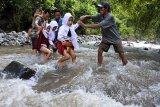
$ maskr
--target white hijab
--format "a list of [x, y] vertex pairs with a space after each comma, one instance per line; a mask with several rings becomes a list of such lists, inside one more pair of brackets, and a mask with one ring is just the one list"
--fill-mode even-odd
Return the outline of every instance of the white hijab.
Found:
[[[77, 22], [74, 26], [73, 24], [69, 27], [67, 24], [70, 17], [74, 17], [70, 14], [72, 13], [66, 13], [64, 16], [63, 20], [62, 21], [62, 25], [59, 30], [58, 35], [58, 40], [61, 41], [65, 41], [67, 38], [67, 40], [70, 39], [71, 40], [77, 38], [77, 33], [76, 35], [75, 28], [76, 30], [79, 26]], [[68, 35], [69, 28], [71, 32], [71, 37], [66, 36]]]
[[49, 42], [52, 46], [53, 42], [52, 42], [55, 38], [55, 31], [53, 31], [53, 28], [57, 26], [58, 29], [58, 23], [55, 21], [51, 21], [50, 24], [50, 29], [48, 37], [49, 35]]
[[47, 23], [46, 25], [46, 29], [43, 29], [42, 31], [46, 39], [47, 37], [48, 39], [49, 32], [46, 30], [48, 26], [49, 28], [50, 24]]

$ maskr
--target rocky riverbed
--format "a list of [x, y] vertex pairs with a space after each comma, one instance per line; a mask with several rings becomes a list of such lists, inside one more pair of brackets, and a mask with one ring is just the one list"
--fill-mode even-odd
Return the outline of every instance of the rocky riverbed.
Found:
[[[0, 46], [16, 46], [31, 45], [31, 42], [29, 37], [28, 36], [27, 32], [23, 31], [21, 32], [17, 32], [13, 31], [8, 33], [2, 32], [0, 32]], [[123, 45], [129, 47], [138, 47], [138, 48], [143, 45], [143, 47], [141, 47], [145, 50], [148, 50], [152, 48], [156, 48], [154, 49], [159, 50], [159, 54], [160, 52], [160, 47], [159, 49], [160, 41], [156, 40], [150, 41], [142, 41], [136, 40], [132, 41], [134, 40], [123, 39]], [[99, 45], [99, 44], [101, 40], [101, 35], [79, 35], [78, 38], [78, 42], [81, 44], [85, 43], [89, 45], [89, 44], [93, 44], [95, 46]]]
[[[28, 34], [24, 31], [20, 32], [11, 31], [13, 32], [7, 33], [4, 32], [0, 33], [0, 46], [19, 46], [24, 45], [31, 44], [30, 38], [28, 38]], [[86, 35], [82, 35], [78, 36], [78, 38], [79, 43], [81, 43], [91, 41], [99, 41], [101, 40], [101, 36], [93, 35], [88, 36]]]

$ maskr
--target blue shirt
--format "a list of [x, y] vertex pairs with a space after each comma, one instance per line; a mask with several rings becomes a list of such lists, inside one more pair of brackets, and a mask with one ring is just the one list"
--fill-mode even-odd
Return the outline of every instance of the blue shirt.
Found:
[[58, 41], [57, 40], [58, 33], [59, 29], [62, 25], [62, 20], [64, 19], [60, 18], [58, 21], [54, 19], [52, 20], [55, 20], [58, 24], [58, 28], [56, 32], [55, 33], [55, 37], [54, 42]]

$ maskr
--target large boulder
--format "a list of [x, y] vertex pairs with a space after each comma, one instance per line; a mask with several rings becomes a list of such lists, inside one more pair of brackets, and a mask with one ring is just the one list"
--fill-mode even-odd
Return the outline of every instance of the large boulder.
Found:
[[6, 78], [17, 78], [18, 77], [22, 79], [28, 79], [35, 75], [36, 72], [33, 70], [18, 62], [14, 61], [13, 61], [8, 65], [6, 66], [2, 72], [7, 74]]

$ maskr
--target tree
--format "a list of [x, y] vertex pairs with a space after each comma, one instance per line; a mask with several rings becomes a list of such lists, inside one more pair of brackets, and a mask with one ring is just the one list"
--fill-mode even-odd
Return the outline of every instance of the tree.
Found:
[[[70, 12], [74, 17], [75, 21], [77, 21], [78, 20], [80, 16], [88, 14], [88, 15], [92, 15], [97, 13], [97, 10], [95, 5], [105, 0], [1, 0], [0, 5], [0, 28], [6, 31], [17, 30], [15, 31], [20, 31], [26, 29], [31, 23], [32, 19], [32, 15], [34, 11], [37, 7], [42, 7], [43, 9], [48, 8], [49, 8], [53, 11], [56, 7], [62, 11], [63, 15], [67, 12]], [[160, 38], [160, 13], [160, 2], [157, 0], [108, 0], [108, 2], [111, 6], [111, 12], [115, 17], [118, 28], [123, 38], [128, 38], [145, 39], [149, 39]], [[100, 33], [100, 30], [92, 29], [81, 29], [82, 32], [86, 34], [96, 34]], [[92, 21], [88, 21], [87, 23], [93, 23]]]

